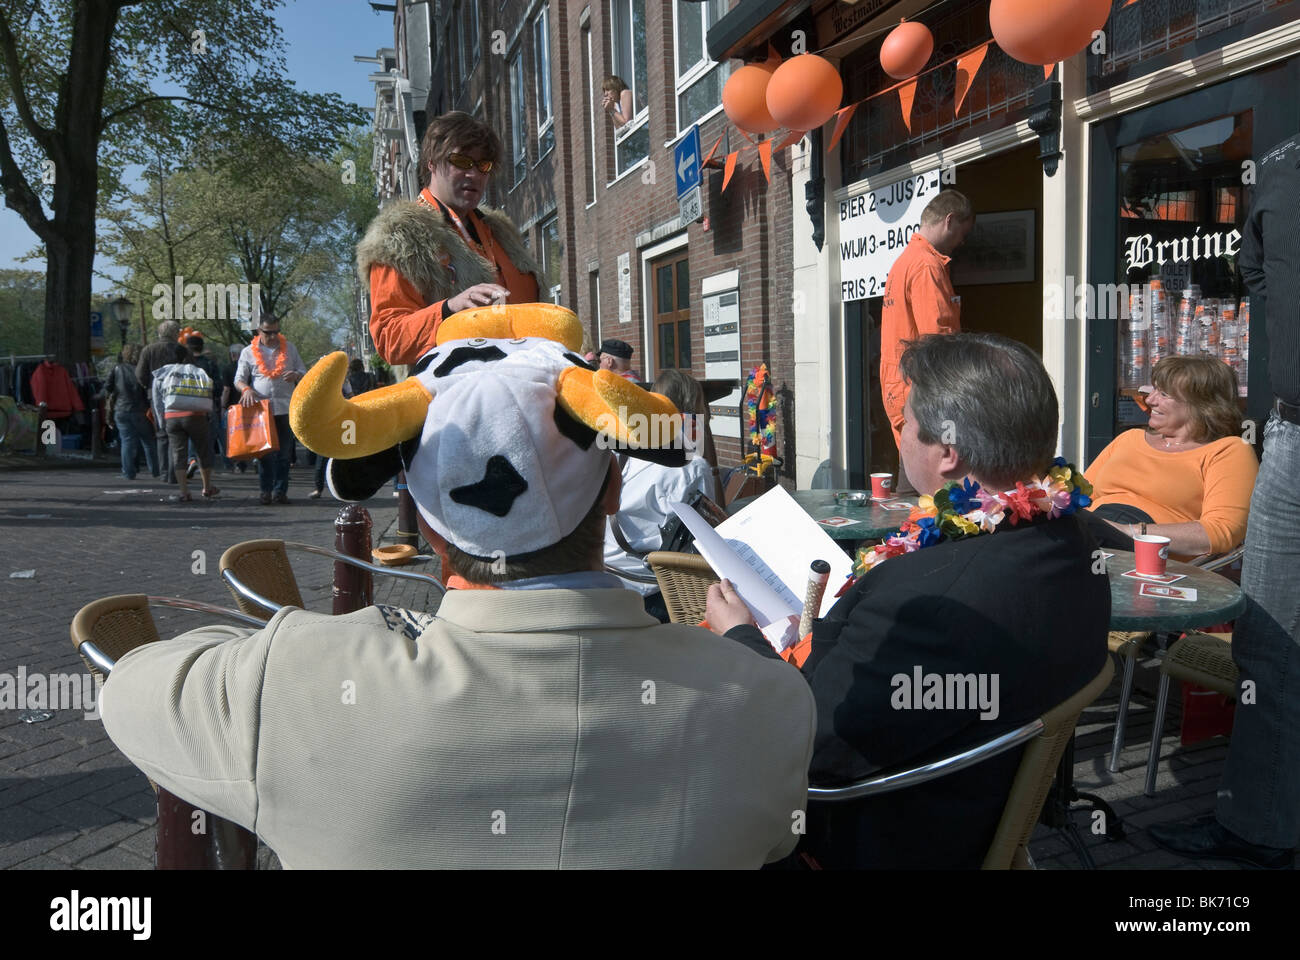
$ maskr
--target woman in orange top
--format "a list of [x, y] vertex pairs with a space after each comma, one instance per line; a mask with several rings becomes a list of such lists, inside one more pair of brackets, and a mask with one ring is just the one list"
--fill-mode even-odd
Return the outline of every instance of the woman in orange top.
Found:
[[1244, 541], [1250, 500], [1259, 464], [1252, 448], [1239, 433], [1241, 424], [1235, 372], [1220, 360], [1207, 356], [1168, 357], [1156, 364], [1152, 378], [1154, 389], [1147, 397], [1150, 414], [1148, 428], [1128, 430], [1111, 442], [1084, 472], [1094, 488], [1092, 511], [1123, 536], [1112, 545], [1131, 547], [1131, 539], [1146, 523], [1146, 533], [1170, 538], [1170, 553], [1181, 558], [1228, 552]]
[[411, 364], [435, 345], [435, 332], [444, 318], [458, 311], [497, 302], [522, 303], [537, 301], [543, 284], [539, 270], [515, 226], [504, 213], [478, 206], [503, 147], [492, 128], [459, 111], [436, 118], [427, 129], [421, 145], [420, 166], [428, 181], [416, 202], [396, 201], [385, 206], [371, 224], [357, 251], [358, 271], [371, 292], [371, 332], [379, 354], [390, 364]]

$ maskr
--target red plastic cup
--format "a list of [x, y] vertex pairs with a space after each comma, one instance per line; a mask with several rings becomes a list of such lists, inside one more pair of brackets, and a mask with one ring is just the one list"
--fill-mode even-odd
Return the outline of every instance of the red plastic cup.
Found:
[[1136, 571], [1142, 575], [1165, 575], [1169, 551], [1170, 538], [1153, 535], [1139, 535], [1134, 538], [1136, 565]]
[[878, 500], [884, 500], [890, 498], [893, 484], [892, 473], [874, 473], [870, 475], [872, 487], [872, 498]]

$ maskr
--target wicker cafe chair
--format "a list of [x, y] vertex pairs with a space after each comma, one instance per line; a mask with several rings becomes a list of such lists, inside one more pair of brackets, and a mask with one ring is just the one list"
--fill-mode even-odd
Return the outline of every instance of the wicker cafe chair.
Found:
[[[150, 606], [164, 606], [229, 619], [248, 627], [261, 627], [261, 620], [222, 606], [174, 597], [147, 597], [140, 593], [130, 593], [91, 602], [77, 611], [72, 624], [73, 644], [98, 686], [106, 680], [119, 659], [136, 647], [159, 642], [159, 631], [149, 611]], [[256, 839], [236, 824], [209, 813], [208, 828], [212, 835], [212, 856], [217, 865], [251, 866], [251, 853], [256, 847]], [[189, 822], [195, 808], [167, 792], [151, 779], [149, 785], [159, 798], [159, 822], [164, 821], [164, 810], [178, 808], [182, 811], [167, 822]], [[156, 848], [160, 866], [173, 866], [164, 862], [164, 846]], [[194, 862], [186, 862], [185, 866], [195, 866]]]
[[443, 584], [430, 574], [394, 569], [370, 563], [334, 550], [298, 542], [265, 539], [240, 542], [226, 550], [218, 562], [221, 576], [242, 612], [264, 622], [285, 606], [305, 607], [288, 556], [289, 550], [314, 554], [376, 573], [407, 579], [415, 579], [443, 590]]
[[1208, 688], [1235, 701], [1238, 695], [1239, 672], [1232, 657], [1231, 634], [1214, 634], [1192, 631], [1171, 647], [1160, 668], [1161, 674], [1147, 765], [1144, 794], [1149, 797], [1154, 795], [1161, 745], [1161, 738], [1171, 678]]
[[670, 622], [697, 625], [704, 619], [708, 588], [720, 579], [703, 557], [696, 554], [657, 551], [649, 554], [646, 558], [658, 581], [670, 618]]
[[[1123, 662], [1123, 671], [1116, 723], [1108, 768], [1111, 773], [1119, 773], [1119, 758], [1123, 745], [1130, 700], [1133, 687], [1136, 662], [1155, 642], [1155, 634], [1150, 631], [1112, 631], [1108, 637], [1108, 648]], [[1219, 555], [1209, 555], [1193, 560], [1192, 564], [1210, 572], [1215, 572], [1231, 566], [1241, 560], [1244, 554], [1244, 546], [1239, 546], [1233, 550]]]
[[983, 864], [983, 870], [997, 870], [1034, 868], [1027, 849], [1027, 842], [1038, 820], [1067, 744], [1073, 736], [1078, 717], [1108, 686], [1114, 674], [1114, 664], [1107, 658], [1099, 674], [1082, 689], [1038, 719], [963, 752], [922, 766], [880, 774], [841, 788], [809, 788], [809, 800], [826, 802], [840, 802], [911, 787], [961, 770], [1027, 743], [998, 825]]

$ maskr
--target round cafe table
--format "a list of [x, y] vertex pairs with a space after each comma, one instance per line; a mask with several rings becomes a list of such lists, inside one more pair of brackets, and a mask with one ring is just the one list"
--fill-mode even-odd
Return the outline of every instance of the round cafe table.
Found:
[[1192, 588], [1196, 590], [1196, 599], [1192, 601], [1140, 595], [1139, 591], [1143, 583], [1162, 584], [1121, 576], [1124, 572], [1134, 570], [1136, 566], [1134, 552], [1117, 550], [1106, 561], [1112, 599], [1111, 629], [1118, 631], [1158, 630], [1169, 631], [1206, 627], [1235, 619], [1245, 608], [1244, 596], [1239, 586], [1217, 573], [1207, 571], [1190, 564], [1171, 560], [1167, 562], [1167, 572], [1186, 576], [1168, 586], [1175, 588]]
[[[871, 501], [869, 491], [852, 490], [821, 489], [793, 491], [790, 496], [814, 521], [838, 517], [855, 521], [850, 524], [822, 527], [831, 538], [840, 541], [856, 541], [882, 538], [896, 530], [908, 516], [911, 510], [886, 510], [883, 504], [908, 504], [909, 508], [916, 506], [916, 501], [898, 497], [883, 501]], [[836, 501], [836, 493], [866, 493], [867, 502], [860, 506]], [[732, 502], [728, 507], [728, 513], [734, 514], [753, 501], [756, 497], [745, 497]]]

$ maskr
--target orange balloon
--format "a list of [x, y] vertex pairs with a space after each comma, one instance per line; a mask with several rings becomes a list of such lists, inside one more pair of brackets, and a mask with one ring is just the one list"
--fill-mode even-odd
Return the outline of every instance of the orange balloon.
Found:
[[932, 33], [925, 25], [915, 21], [903, 21], [888, 34], [880, 50], [880, 64], [887, 74], [895, 79], [907, 79], [919, 73], [933, 54], [934, 40]]
[[1028, 64], [1045, 65], [1068, 59], [1083, 49], [1091, 42], [1094, 32], [1103, 28], [1111, 11], [1111, 0], [992, 0], [989, 17], [994, 39], [1000, 48], [1013, 58]]
[[766, 133], [776, 129], [781, 125], [769, 113], [766, 100], [766, 90], [773, 75], [762, 65], [746, 65], [735, 71], [725, 83], [722, 93], [722, 101], [725, 113], [740, 129], [750, 133]]
[[766, 93], [768, 111], [779, 124], [791, 130], [806, 131], [817, 128], [827, 122], [839, 107], [843, 94], [843, 83], [836, 68], [823, 58], [814, 54], [803, 54], [787, 60], [772, 74]]

